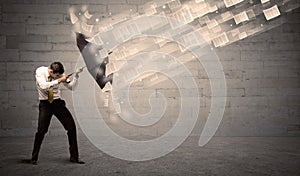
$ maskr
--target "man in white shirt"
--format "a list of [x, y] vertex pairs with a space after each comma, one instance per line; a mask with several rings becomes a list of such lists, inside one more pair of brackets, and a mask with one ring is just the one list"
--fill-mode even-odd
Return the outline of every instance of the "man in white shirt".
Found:
[[75, 75], [72, 81], [68, 80], [69, 75], [64, 75], [64, 69], [63, 65], [59, 62], [54, 62], [48, 67], [44, 66], [37, 68], [35, 78], [36, 76], [36, 84], [40, 100], [39, 107], [38, 128], [35, 137], [34, 144], [31, 161], [32, 164], [36, 165], [37, 163], [40, 147], [44, 138], [44, 136], [47, 132], [49, 127], [52, 116], [55, 115], [62, 124], [66, 131], [68, 136], [70, 157], [70, 161], [75, 163], [84, 164], [84, 162], [79, 160], [79, 155], [77, 141], [76, 128], [74, 120], [70, 112], [65, 105], [65, 101], [61, 99], [60, 91], [59, 87], [61, 83], [62, 84], [69, 89], [72, 90], [77, 86], [78, 75], [83, 69], [78, 69], [75, 73]]

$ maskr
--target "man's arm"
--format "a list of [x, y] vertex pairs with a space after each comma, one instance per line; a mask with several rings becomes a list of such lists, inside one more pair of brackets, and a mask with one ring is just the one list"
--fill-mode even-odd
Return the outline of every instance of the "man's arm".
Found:
[[70, 90], [75, 90], [76, 86], [77, 88], [78, 83], [78, 79], [79, 75], [77, 73], [72, 80], [71, 82], [67, 83], [68, 82], [63, 82], [63, 85]]
[[42, 89], [48, 89], [53, 86], [57, 84], [59, 84], [59, 80], [54, 80], [50, 82], [47, 81], [47, 80], [43, 74], [42, 70], [38, 68], [36, 71], [36, 75], [35, 76], [38, 86]]
[[42, 89], [48, 89], [55, 85], [56, 85], [62, 82], [65, 82], [69, 76], [67, 75], [65, 75], [58, 79], [54, 80], [50, 82], [49, 83], [43, 74], [43, 71], [42, 70], [38, 68], [36, 71], [36, 76], [35, 74], [36, 80], [37, 82], [39, 87]]
[[76, 86], [77, 88], [78, 83], [79, 73], [80, 73], [82, 72], [84, 67], [80, 68], [78, 68], [75, 73], [75, 75], [71, 82], [67, 83], [68, 82], [63, 82], [64, 86], [70, 90], [75, 90]]

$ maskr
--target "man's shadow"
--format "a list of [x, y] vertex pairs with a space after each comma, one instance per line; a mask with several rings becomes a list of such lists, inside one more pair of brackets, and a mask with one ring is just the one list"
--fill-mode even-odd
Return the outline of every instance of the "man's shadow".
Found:
[[17, 163], [22, 164], [32, 164], [31, 161], [31, 159], [21, 159], [20, 161], [19, 159]]
[[[68, 158], [64, 159], [58, 158], [54, 158], [49, 160], [48, 158], [47, 162], [51, 161], [51, 162], [55, 163], [68, 164], [72, 164], [69, 160]], [[33, 165], [31, 159], [20, 159], [16, 161], [18, 162], [16, 163], [21, 164], [29, 164]]]

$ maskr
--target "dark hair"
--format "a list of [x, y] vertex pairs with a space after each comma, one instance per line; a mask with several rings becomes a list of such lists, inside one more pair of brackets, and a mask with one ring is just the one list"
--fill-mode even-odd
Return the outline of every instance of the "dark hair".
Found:
[[53, 72], [55, 75], [56, 73], [63, 74], [64, 72], [64, 68], [62, 64], [63, 63], [58, 62], [54, 62], [50, 65], [50, 69], [54, 71]]

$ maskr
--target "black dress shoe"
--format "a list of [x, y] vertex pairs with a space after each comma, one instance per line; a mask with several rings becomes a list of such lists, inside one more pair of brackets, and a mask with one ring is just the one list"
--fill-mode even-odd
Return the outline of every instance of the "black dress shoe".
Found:
[[37, 160], [32, 159], [31, 162], [31, 164], [36, 165], [37, 165]]
[[70, 158], [70, 162], [80, 164], [85, 164], [85, 162], [78, 159]]

